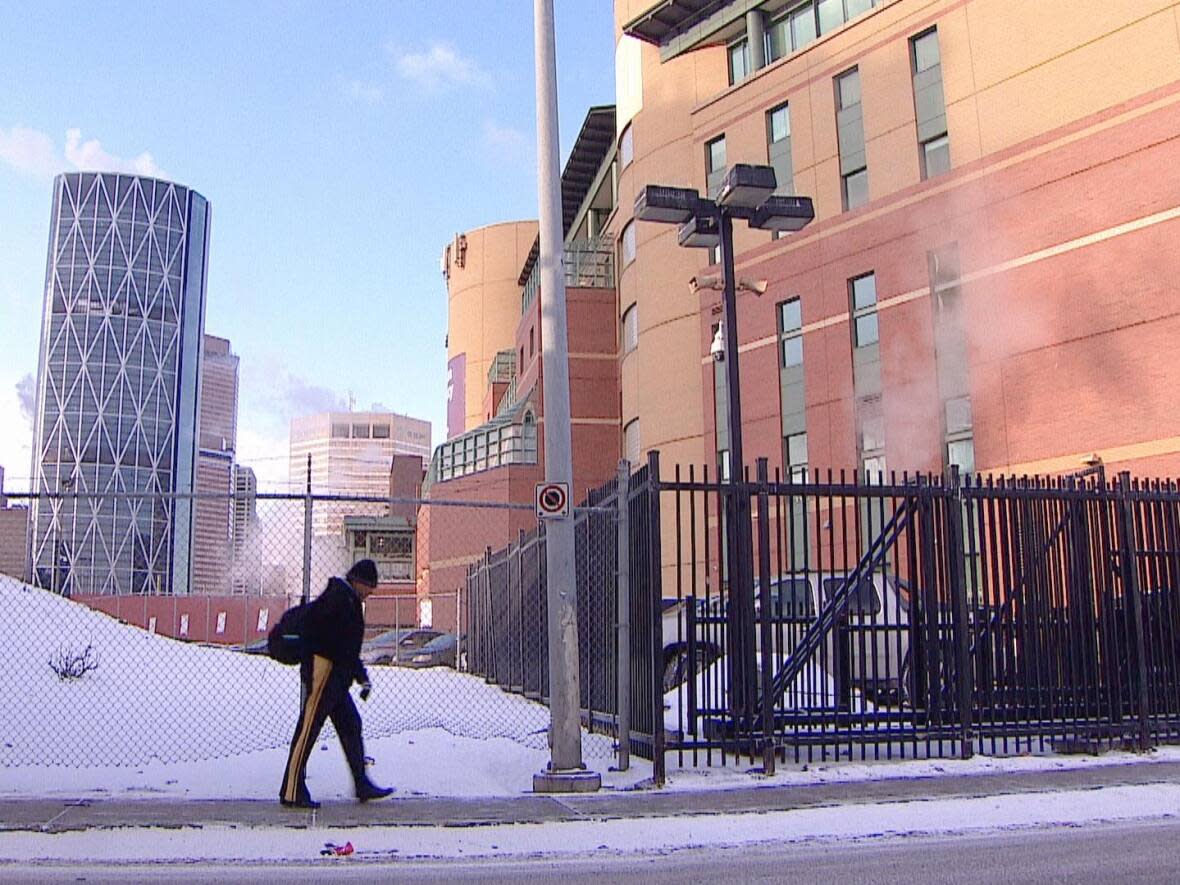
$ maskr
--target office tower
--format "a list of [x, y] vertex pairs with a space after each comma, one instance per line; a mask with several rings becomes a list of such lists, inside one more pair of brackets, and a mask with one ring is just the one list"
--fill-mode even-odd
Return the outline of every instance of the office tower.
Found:
[[193, 508], [189, 496], [194, 490], [198, 444], [199, 376], [204, 316], [210, 207], [204, 196], [172, 182], [121, 174], [80, 172], [59, 175], [54, 182], [38, 377], [32, 466], [33, 488], [40, 496], [31, 509], [30, 554], [35, 583], [63, 594], [190, 593]]

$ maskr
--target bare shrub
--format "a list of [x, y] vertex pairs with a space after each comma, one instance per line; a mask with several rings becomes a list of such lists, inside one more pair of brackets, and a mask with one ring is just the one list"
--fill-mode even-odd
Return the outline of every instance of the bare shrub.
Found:
[[97, 669], [98, 665], [97, 657], [92, 644], [88, 644], [85, 648], [81, 650], [60, 646], [55, 656], [50, 659], [49, 666], [61, 680], [80, 679], [85, 673]]

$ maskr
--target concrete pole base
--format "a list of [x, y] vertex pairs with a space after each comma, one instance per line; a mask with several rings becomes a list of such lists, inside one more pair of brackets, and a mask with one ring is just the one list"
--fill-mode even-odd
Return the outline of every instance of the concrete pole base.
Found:
[[533, 775], [533, 789], [535, 793], [586, 793], [598, 791], [601, 787], [601, 775], [596, 772], [583, 769], [573, 770], [547, 770]]

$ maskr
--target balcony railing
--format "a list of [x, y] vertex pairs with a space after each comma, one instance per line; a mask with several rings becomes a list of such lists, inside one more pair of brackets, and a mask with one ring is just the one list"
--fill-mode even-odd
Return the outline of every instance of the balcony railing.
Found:
[[[614, 240], [611, 236], [603, 235], [593, 239], [573, 240], [566, 244], [564, 256], [565, 282], [567, 287], [614, 289]], [[533, 269], [522, 293], [522, 313], [528, 309], [539, 289], [539, 263]]]

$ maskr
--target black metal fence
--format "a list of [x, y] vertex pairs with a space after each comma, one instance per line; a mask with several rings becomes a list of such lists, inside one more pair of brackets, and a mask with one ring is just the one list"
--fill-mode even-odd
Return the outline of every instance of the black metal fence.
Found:
[[[1143, 746], [1180, 736], [1180, 495], [1175, 484], [1087, 478], [880, 476], [870, 483], [842, 474], [800, 483], [770, 478], [763, 460], [756, 481], [723, 484], [706, 472], [677, 473], [671, 482], [654, 479], [674, 526], [662, 547], [675, 569], [663, 568], [676, 598], [662, 618], [668, 748], [693, 763], [721, 763], [745, 754], [772, 769], [776, 759], [877, 758], [1011, 753], [1071, 744], [1089, 749], [1104, 741]], [[744, 496], [750, 520], [737, 542], [754, 571], [744, 593], [729, 586], [727, 532], [735, 496]]]
[[[574, 509], [576, 556], [580, 702], [584, 726], [601, 734], [629, 735], [627, 750], [647, 758], [659, 757], [663, 731], [657, 711], [662, 699], [657, 641], [660, 598], [658, 591], [658, 513], [646, 466], [628, 478], [621, 510], [618, 481], [592, 491], [582, 505]], [[483, 559], [468, 570], [467, 669], [507, 691], [548, 703], [548, 674], [546, 540], [543, 522], [534, 532], [521, 533], [515, 542], [497, 551], [488, 550]], [[620, 684], [619, 667], [625, 668], [629, 676]], [[620, 536], [625, 556], [620, 558]]]

